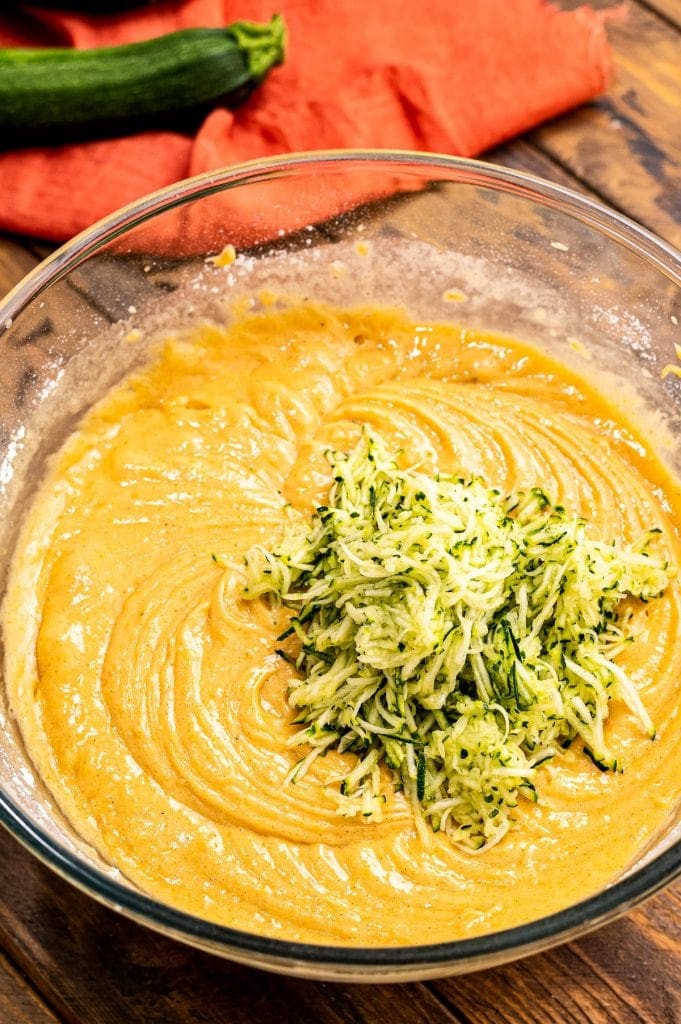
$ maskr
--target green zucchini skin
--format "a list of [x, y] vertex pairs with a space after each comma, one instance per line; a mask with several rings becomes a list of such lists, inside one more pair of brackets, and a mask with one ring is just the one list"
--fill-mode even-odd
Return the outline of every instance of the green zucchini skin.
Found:
[[265, 25], [241, 21], [222, 29], [198, 28], [183, 30], [146, 41], [121, 46], [79, 50], [68, 48], [0, 48], [0, 139], [5, 148], [30, 139], [41, 141], [57, 136], [61, 142], [76, 137], [129, 133], [147, 128], [176, 126], [184, 131], [195, 116], [218, 103], [231, 107], [243, 101], [273, 67], [283, 61], [285, 49], [285, 25], [277, 14]]

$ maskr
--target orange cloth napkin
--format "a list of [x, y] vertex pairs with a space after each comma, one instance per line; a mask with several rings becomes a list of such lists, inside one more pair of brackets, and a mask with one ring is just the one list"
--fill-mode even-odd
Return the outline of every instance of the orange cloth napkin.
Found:
[[184, 177], [253, 158], [309, 149], [379, 147], [425, 150], [471, 156], [593, 97], [606, 88], [611, 67], [604, 24], [609, 12], [597, 12], [586, 6], [563, 12], [540, 0], [343, 0], [190, 0], [155, 5], [118, 16], [85, 16], [25, 6], [23, 15], [0, 15], [0, 45], [71, 45], [79, 47], [119, 44], [193, 26], [221, 26], [239, 18], [266, 22], [275, 11], [284, 16], [290, 34], [287, 58], [239, 111], [212, 111], [193, 138], [178, 133], [154, 131], [118, 139], [0, 153], [0, 228], [60, 242], [122, 205]]

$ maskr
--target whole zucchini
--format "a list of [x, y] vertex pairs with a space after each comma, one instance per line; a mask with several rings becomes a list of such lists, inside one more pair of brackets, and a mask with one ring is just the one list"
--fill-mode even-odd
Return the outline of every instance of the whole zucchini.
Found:
[[240, 20], [225, 28], [191, 28], [137, 43], [93, 49], [51, 48], [0, 48], [0, 138], [5, 148], [29, 141], [66, 141], [71, 138], [127, 133], [152, 127], [191, 128], [197, 117], [217, 103], [233, 106], [244, 100], [274, 65], [283, 62], [285, 47], [285, 28], [282, 18], [275, 14], [266, 26]]

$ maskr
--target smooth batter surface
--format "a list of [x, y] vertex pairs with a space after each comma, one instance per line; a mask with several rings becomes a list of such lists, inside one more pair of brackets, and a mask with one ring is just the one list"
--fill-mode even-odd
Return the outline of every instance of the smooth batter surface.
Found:
[[366, 423], [406, 454], [404, 461], [482, 477], [503, 490], [540, 485], [555, 499], [591, 519], [600, 538], [631, 540], [647, 527], [659, 526], [672, 561], [681, 563], [676, 525], [681, 523], [681, 496], [630, 428], [570, 373], [519, 344], [450, 328], [414, 325], [397, 312], [336, 313], [304, 304], [244, 320], [229, 330], [206, 328], [191, 339], [170, 341], [156, 363], [118, 387], [91, 412], [58, 456], [27, 521], [15, 559], [4, 611], [9, 695], [35, 765], [78, 832], [144, 890], [176, 907], [243, 929], [296, 940], [361, 945], [436, 942], [508, 927], [550, 913], [592, 893], [626, 867], [671, 811], [681, 791], [678, 769], [681, 594], [676, 580], [661, 599], [637, 610], [644, 632], [620, 663], [632, 675], [659, 730], [652, 743], [622, 706], [613, 706], [606, 736], [626, 765], [622, 775], [599, 772], [576, 746], [540, 772], [540, 804], [520, 803], [518, 826], [498, 846], [477, 856], [460, 853], [439, 835], [423, 846], [401, 795], [393, 796], [381, 825], [339, 817], [322, 788], [339, 770], [339, 755], [318, 759], [303, 781], [284, 787], [282, 782], [301, 750], [284, 746], [292, 728], [285, 695], [293, 670], [274, 653], [279, 628], [263, 603], [241, 601], [239, 574], [220, 569], [210, 555], [238, 562], [253, 542], [275, 543], [286, 521], [286, 502], [306, 514], [330, 485], [324, 448], [353, 446]]

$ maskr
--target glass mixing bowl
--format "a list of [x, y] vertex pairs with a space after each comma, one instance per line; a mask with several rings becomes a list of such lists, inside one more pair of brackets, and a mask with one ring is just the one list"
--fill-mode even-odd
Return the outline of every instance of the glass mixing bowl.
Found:
[[[0, 307], [3, 352], [0, 421], [0, 540], [4, 552], [2, 590], [17, 532], [48, 459], [84, 411], [144, 355], [144, 343], [128, 344], [130, 338], [150, 339], [205, 318], [225, 320], [227, 303], [271, 290], [339, 303], [372, 301], [404, 304], [415, 317], [452, 321], [525, 339], [599, 381], [612, 398], [635, 403], [664, 420], [665, 436], [681, 439], [681, 378], [662, 369], [676, 361], [681, 335], [681, 259], [669, 246], [625, 218], [559, 186], [513, 171], [469, 160], [396, 152], [331, 152], [267, 160], [200, 176], [159, 192], [103, 220], [49, 257], [14, 289]], [[212, 924], [148, 897], [100, 859], [72, 830], [35, 774], [1, 691], [0, 818], [17, 839], [60, 875], [109, 906], [153, 928], [205, 950], [255, 966], [312, 978], [380, 982], [428, 978], [495, 965], [580, 935], [628, 910], [681, 872], [681, 816], [669, 821], [625, 876], [583, 902], [526, 925], [462, 941], [400, 948], [340, 948], [267, 938]], [[681, 473], [681, 441], [659, 453], [677, 473]]]

